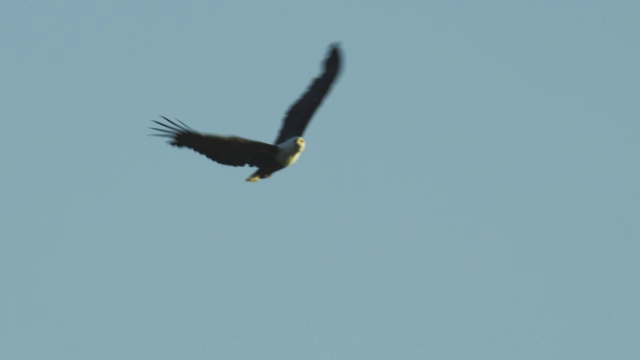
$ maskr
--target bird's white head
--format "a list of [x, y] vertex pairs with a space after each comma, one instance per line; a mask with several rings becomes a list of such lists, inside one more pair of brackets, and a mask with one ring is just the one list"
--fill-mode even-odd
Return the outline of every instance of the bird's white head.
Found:
[[278, 153], [276, 157], [277, 161], [281, 164], [286, 167], [291, 165], [297, 161], [300, 155], [305, 148], [305, 140], [301, 137], [293, 137], [277, 145], [278, 149]]

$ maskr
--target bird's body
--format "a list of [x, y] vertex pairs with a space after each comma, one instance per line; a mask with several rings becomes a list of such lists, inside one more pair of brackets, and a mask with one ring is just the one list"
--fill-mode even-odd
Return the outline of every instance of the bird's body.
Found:
[[276, 145], [277, 151], [275, 157], [275, 161], [271, 162], [270, 164], [261, 166], [256, 172], [246, 179], [246, 181], [255, 182], [260, 179], [269, 177], [273, 173], [286, 167], [293, 165], [299, 158], [305, 147], [304, 139], [300, 137], [294, 137], [280, 144]]
[[259, 168], [246, 180], [252, 182], [269, 177], [273, 173], [291, 165], [297, 161], [305, 147], [305, 141], [301, 136], [313, 115], [329, 91], [339, 72], [341, 60], [339, 47], [335, 44], [330, 47], [329, 55], [324, 62], [324, 69], [322, 74], [314, 80], [302, 97], [291, 106], [286, 115], [280, 132], [274, 145], [234, 136], [223, 136], [199, 133], [178, 120], [174, 121], [162, 116], [166, 122], [154, 121], [163, 128], [151, 128], [161, 133], [155, 135], [171, 138], [169, 142], [173, 146], [190, 148], [221, 164], [233, 166], [242, 166], [247, 165]]

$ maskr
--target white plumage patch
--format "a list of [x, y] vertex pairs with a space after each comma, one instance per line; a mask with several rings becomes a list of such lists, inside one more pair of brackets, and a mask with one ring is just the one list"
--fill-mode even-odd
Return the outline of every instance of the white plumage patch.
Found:
[[277, 145], [278, 149], [278, 153], [276, 156], [276, 160], [282, 165], [286, 167], [291, 165], [297, 161], [303, 151], [305, 147], [305, 142], [303, 138], [299, 137], [294, 137], [282, 143]]

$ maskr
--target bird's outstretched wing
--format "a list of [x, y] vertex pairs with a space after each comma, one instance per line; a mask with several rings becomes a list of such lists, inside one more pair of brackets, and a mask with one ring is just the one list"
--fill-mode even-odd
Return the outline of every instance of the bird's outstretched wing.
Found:
[[307, 90], [289, 109], [284, 119], [282, 127], [276, 140], [275, 144], [279, 144], [293, 137], [301, 136], [313, 115], [329, 91], [340, 70], [341, 60], [340, 50], [338, 44], [332, 44], [329, 50], [328, 56], [324, 61], [324, 69], [322, 74], [314, 80]]
[[154, 135], [166, 137], [172, 139], [168, 142], [173, 146], [190, 148], [214, 161], [225, 165], [238, 166], [251, 165], [249, 166], [261, 167], [274, 158], [277, 152], [277, 146], [238, 137], [228, 137], [206, 134], [202, 134], [190, 128], [179, 120], [173, 121], [163, 116], [162, 117], [167, 123], [151, 120], [162, 127], [160, 128], [150, 128], [160, 133]]

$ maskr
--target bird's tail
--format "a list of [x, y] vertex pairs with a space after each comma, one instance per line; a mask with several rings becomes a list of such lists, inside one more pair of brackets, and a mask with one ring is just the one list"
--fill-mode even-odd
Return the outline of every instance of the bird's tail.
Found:
[[246, 179], [247, 182], [257, 182], [258, 180], [267, 178], [271, 176], [271, 173], [265, 173], [261, 171], [263, 170], [258, 169], [258, 170], [254, 172], [251, 176]]

